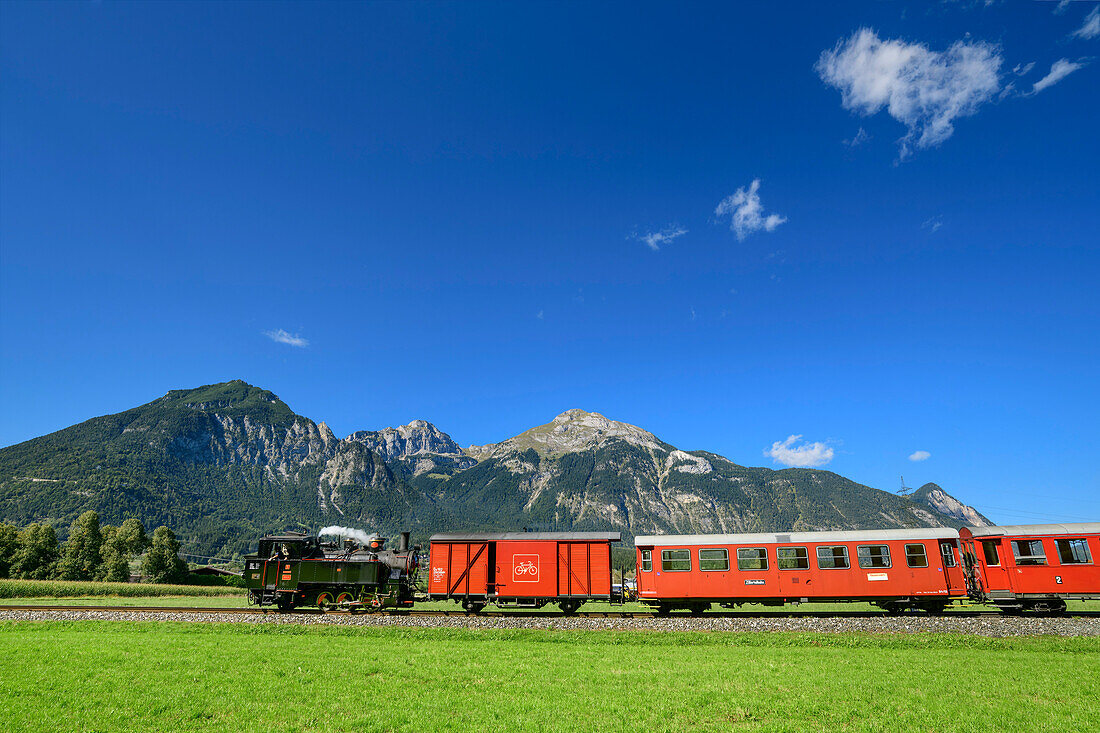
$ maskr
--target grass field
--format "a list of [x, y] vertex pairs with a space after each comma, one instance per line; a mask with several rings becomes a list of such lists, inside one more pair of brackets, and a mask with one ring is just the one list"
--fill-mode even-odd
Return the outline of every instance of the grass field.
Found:
[[1100, 728], [1100, 639], [1051, 637], [1002, 639], [947, 635], [772, 634], [453, 630], [100, 622], [0, 622], [0, 703], [10, 731], [164, 731], [581, 730], [858, 730], [951, 731], [1094, 730]]

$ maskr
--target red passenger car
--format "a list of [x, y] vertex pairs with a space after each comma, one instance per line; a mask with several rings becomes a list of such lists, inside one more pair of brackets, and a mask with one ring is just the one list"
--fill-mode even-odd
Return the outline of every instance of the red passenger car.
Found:
[[549, 603], [557, 603], [565, 613], [573, 613], [583, 602], [594, 599], [620, 601], [613, 593], [611, 578], [611, 543], [621, 541], [620, 532], [582, 532], [564, 533], [513, 532], [490, 534], [468, 533], [437, 534], [431, 537], [428, 589], [429, 600], [459, 600], [467, 611], [478, 612], [490, 601], [499, 606], [539, 608]]
[[996, 604], [1005, 612], [1016, 613], [1025, 610], [1049, 613], [1059, 613], [1066, 610], [1066, 599], [1100, 599], [1100, 567], [1096, 564], [1100, 554], [1100, 523], [1071, 523], [1063, 524], [981, 527], [965, 527], [960, 531], [970, 595], [975, 600]]
[[953, 600], [967, 597], [958, 551], [958, 532], [950, 528], [913, 529], [723, 535], [637, 536], [638, 599], [656, 607], [660, 614], [679, 608], [701, 614], [715, 602], [729, 608], [746, 603], [778, 605], [788, 602], [833, 601], [871, 601], [893, 613], [911, 607], [939, 613]]

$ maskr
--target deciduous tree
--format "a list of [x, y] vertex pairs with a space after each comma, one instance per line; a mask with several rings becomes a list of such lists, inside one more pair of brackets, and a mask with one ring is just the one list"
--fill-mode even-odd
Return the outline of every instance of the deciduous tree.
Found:
[[0, 578], [5, 578], [10, 577], [11, 568], [18, 546], [18, 530], [15, 526], [5, 523], [0, 524]]
[[67, 580], [94, 580], [99, 573], [103, 559], [101, 553], [103, 539], [98, 514], [90, 509], [81, 514], [71, 525], [69, 537], [62, 549], [62, 556], [58, 568], [60, 578]]
[[20, 532], [17, 539], [18, 545], [12, 565], [11, 572], [12, 577], [28, 579], [49, 579], [55, 574], [59, 552], [56, 533], [52, 526], [33, 523]]
[[129, 518], [119, 527], [103, 527], [102, 563], [99, 578], [112, 582], [126, 582], [130, 575], [130, 561], [133, 556], [144, 551], [148, 544], [148, 540], [143, 524], [137, 518]]
[[143, 561], [142, 572], [152, 583], [170, 583], [182, 581], [187, 571], [186, 563], [177, 556], [181, 546], [174, 533], [164, 525], [154, 531], [152, 538], [152, 546]]

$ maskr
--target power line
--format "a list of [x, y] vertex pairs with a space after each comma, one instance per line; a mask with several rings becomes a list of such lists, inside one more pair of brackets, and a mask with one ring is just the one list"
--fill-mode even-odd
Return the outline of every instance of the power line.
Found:
[[215, 557], [205, 556], [189, 553], [179, 552], [178, 555], [184, 558], [193, 558], [202, 560], [206, 560], [209, 562], [215, 561], [221, 563], [228, 563], [233, 562], [232, 559], [219, 558]]

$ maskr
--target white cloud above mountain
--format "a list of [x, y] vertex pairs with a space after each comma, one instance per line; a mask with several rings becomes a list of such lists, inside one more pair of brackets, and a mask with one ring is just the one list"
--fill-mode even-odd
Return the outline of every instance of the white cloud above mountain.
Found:
[[739, 188], [731, 195], [722, 200], [715, 209], [715, 215], [720, 218], [730, 216], [730, 228], [736, 235], [739, 240], [743, 240], [750, 235], [761, 230], [771, 232], [787, 221], [787, 217], [772, 213], [765, 215], [759, 194], [760, 179], [754, 179], [747, 188]]
[[772, 458], [774, 462], [790, 467], [816, 467], [828, 464], [834, 458], [834, 449], [824, 442], [802, 442], [802, 435], [791, 435], [784, 440], [774, 442], [770, 448], [764, 451], [765, 456]]
[[1096, 5], [1086, 16], [1083, 25], [1069, 35], [1073, 37], [1086, 40], [1095, 38], [1100, 35], [1100, 5]]
[[1049, 73], [1034, 83], [1031, 94], [1036, 94], [1052, 86], [1060, 81], [1070, 74], [1082, 68], [1086, 65], [1084, 62], [1072, 62], [1064, 58], [1053, 63]]
[[299, 348], [307, 347], [310, 344], [308, 340], [296, 334], [291, 334], [282, 328], [263, 332], [270, 339], [275, 342]]
[[643, 235], [633, 235], [635, 239], [642, 241], [653, 251], [659, 251], [662, 246], [669, 243], [689, 232], [686, 229], [675, 226], [671, 226], [659, 231], [647, 233]]
[[894, 39], [881, 40], [873, 29], [862, 28], [821, 54], [814, 69], [825, 83], [841, 91], [843, 107], [866, 116], [874, 115], [885, 108], [888, 114], [906, 127], [906, 134], [899, 140], [900, 158], [907, 158], [914, 150], [938, 146], [953, 134], [955, 120], [974, 114], [1000, 90], [1000, 70], [1003, 60], [998, 46], [980, 41], [957, 41], [944, 51], [933, 51], [923, 44]]

